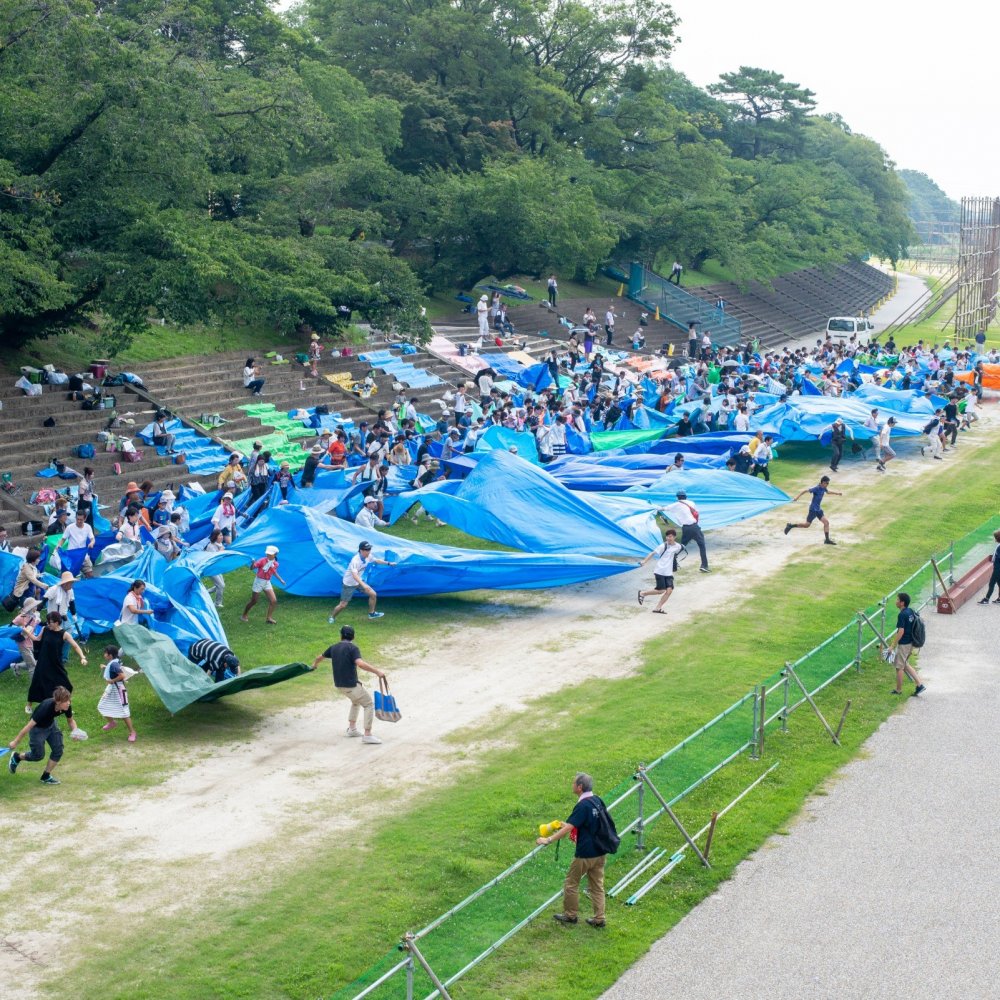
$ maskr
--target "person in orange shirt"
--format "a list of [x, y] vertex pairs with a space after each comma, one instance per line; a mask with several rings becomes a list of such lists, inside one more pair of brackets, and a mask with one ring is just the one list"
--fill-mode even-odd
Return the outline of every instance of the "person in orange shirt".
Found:
[[346, 463], [346, 435], [343, 430], [338, 429], [327, 450], [332, 468], [338, 470], [344, 469]]

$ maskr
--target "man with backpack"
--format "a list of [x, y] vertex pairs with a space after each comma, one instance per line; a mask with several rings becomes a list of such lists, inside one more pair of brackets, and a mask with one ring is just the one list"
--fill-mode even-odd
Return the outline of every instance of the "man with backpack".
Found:
[[569, 869], [564, 883], [562, 912], [554, 914], [554, 919], [561, 924], [572, 925], [578, 923], [579, 887], [582, 877], [587, 876], [590, 897], [594, 913], [586, 922], [593, 927], [602, 929], [605, 925], [604, 871], [607, 853], [616, 853], [620, 842], [612, 820], [603, 801], [593, 793], [593, 780], [589, 774], [579, 772], [573, 780], [573, 793], [578, 796], [577, 803], [565, 824], [552, 835], [539, 837], [536, 842], [541, 847], [568, 836], [575, 840], [576, 847], [574, 859]]
[[659, 596], [660, 600], [653, 609], [654, 613], [667, 614], [662, 609], [674, 590], [674, 575], [678, 567], [678, 556], [684, 549], [676, 540], [677, 532], [671, 528], [666, 531], [663, 547], [655, 550], [639, 563], [640, 568], [656, 556], [657, 561], [654, 567], [654, 590], [638, 590], [638, 605], [642, 605], [646, 597]]
[[916, 686], [911, 696], [916, 697], [925, 691], [925, 686], [916, 670], [909, 663], [909, 658], [913, 650], [921, 648], [925, 641], [925, 626], [919, 615], [910, 608], [911, 597], [907, 593], [901, 592], [897, 595], [896, 606], [899, 611], [896, 624], [897, 628], [895, 635], [888, 641], [888, 649], [896, 649], [893, 660], [896, 671], [896, 684], [892, 694], [901, 696], [904, 674], [910, 677]]

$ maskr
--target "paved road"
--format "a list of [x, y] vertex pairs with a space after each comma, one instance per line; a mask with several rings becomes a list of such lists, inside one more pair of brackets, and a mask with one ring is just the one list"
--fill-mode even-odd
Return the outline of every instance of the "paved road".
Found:
[[875, 334], [880, 333], [901, 317], [909, 313], [915, 304], [919, 300], [926, 294], [927, 288], [923, 279], [904, 273], [899, 273], [897, 292], [879, 309], [873, 312], [869, 318], [873, 324]]
[[735, 876], [656, 944], [603, 996], [608, 1000], [710, 1000], [817, 1000], [959, 998], [966, 1000], [1000, 996], [1000, 879], [1000, 840], [997, 836], [1000, 796], [996, 762], [1000, 715], [997, 668], [1000, 639], [1000, 606], [968, 604], [953, 618], [925, 611], [929, 639], [920, 661], [928, 692], [908, 703], [867, 742], [867, 756], [848, 765], [825, 796], [810, 800], [789, 836], [775, 837], [736, 870]]

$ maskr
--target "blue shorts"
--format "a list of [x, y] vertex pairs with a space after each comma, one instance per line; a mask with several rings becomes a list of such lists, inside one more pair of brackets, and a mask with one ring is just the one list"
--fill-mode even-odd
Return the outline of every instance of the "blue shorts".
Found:
[[807, 517], [807, 524], [811, 524], [814, 519], [822, 519], [824, 516], [824, 511], [820, 508], [810, 508]]

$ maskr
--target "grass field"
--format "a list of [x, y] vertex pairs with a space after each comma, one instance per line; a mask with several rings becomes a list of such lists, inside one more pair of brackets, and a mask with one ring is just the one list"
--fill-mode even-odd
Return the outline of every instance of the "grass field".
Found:
[[[370, 820], [350, 831], [316, 829], [308, 812], [301, 817], [305, 852], [292, 843], [269, 844], [247, 857], [247, 877], [190, 905], [155, 913], [129, 912], [128, 895], [108, 901], [109, 915], [128, 925], [127, 947], [94, 934], [83, 951], [69, 950], [44, 992], [62, 992], [67, 982], [87, 997], [328, 997], [391, 948], [399, 932], [429, 920], [530, 848], [537, 823], [569, 812], [567, 780], [580, 767], [593, 771], [600, 791], [616, 784], [636, 766], [689, 734], [760, 680], [813, 646], [916, 567], [928, 554], [996, 512], [995, 470], [1000, 442], [968, 450], [928, 480], [923, 476], [867, 480], [834, 508], [839, 549], [814, 546], [767, 578], [748, 580], [743, 598], [703, 613], [643, 648], [638, 672], [623, 679], [585, 682], [539, 699], [524, 709], [443, 741], [460, 768], [399, 806], [391, 784], [372, 783]], [[839, 768], [897, 705], [885, 666], [872, 662], [824, 692], [821, 702], [833, 715], [849, 696], [854, 702], [841, 751], [831, 745], [806, 710], [793, 716], [791, 731], [771, 752], [780, 769], [720, 825], [710, 872], [686, 862], [637, 908], [612, 907], [607, 934], [566, 932], [541, 918], [462, 982], [462, 997], [594, 996], [770, 835], [783, 830], [808, 794]], [[112, 792], [141, 795], [217, 747], [239, 744], [278, 709], [331, 699], [326, 670], [283, 685], [170, 717], [142, 684], [134, 686], [133, 705], [140, 741], [125, 767], [125, 749], [97, 739], [73, 749], [58, 802], [81, 838]], [[388, 616], [366, 644], [365, 656], [376, 662], [407, 649], [433, 648], [444, 625], [457, 630], [479, 618], [485, 604], [505, 612], [497, 628], [545, 628], [545, 610], [531, 594], [465, 594], [457, 597], [383, 602]], [[328, 643], [327, 601], [286, 598], [278, 607], [280, 647], [258, 618], [248, 627], [237, 622], [249, 580], [239, 573], [230, 577], [223, 622], [251, 664], [310, 660]], [[743, 761], [683, 803], [682, 817], [696, 823], [746, 785], [753, 767]], [[774, 478], [791, 489], [814, 479], [821, 452], [798, 445], [784, 450]], [[101, 689], [93, 671], [75, 671], [80, 680], [75, 696], [85, 729], [99, 728], [93, 709]], [[8, 809], [33, 811], [39, 804], [37, 782], [14, 780], [2, 784]], [[17, 720], [21, 694], [8, 673], [0, 676], [0, 712]], [[405, 531], [454, 542], [458, 534], [423, 524]], [[0, 890], [0, 904], [13, 913], [24, 882]], [[175, 869], [179, 881], [198, 879], [197, 866], [186, 862]], [[613, 624], [609, 624], [608, 656], [617, 652]], [[69, 873], [66, 891], [87, 893]], [[651, 842], [671, 842], [661, 824]], [[306, 743], [301, 766], [310, 767]]]

